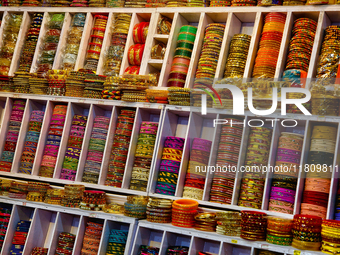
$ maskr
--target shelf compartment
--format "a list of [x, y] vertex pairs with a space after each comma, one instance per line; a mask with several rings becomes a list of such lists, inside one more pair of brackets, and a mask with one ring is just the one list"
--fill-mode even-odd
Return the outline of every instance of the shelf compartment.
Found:
[[163, 231], [152, 229], [142, 227], [138, 227], [134, 242], [134, 246], [131, 254], [134, 255], [138, 255], [140, 250], [140, 246], [143, 245], [160, 248], [161, 246], [162, 241], [164, 237], [164, 231]]
[[159, 255], [165, 255], [167, 251], [167, 249], [171, 246], [177, 246], [188, 247], [188, 249], [189, 249], [192, 239], [192, 237], [190, 236], [180, 234], [166, 231], [164, 235], [164, 236]]
[[60, 234], [60, 233], [64, 232], [69, 233], [76, 235], [77, 235], [78, 230], [81, 216], [64, 213], [59, 212], [57, 218], [56, 223], [55, 230], [53, 234], [51, 243], [48, 255], [54, 255], [58, 244], [58, 238]]
[[208, 252], [214, 254], [219, 254], [221, 247], [221, 242], [219, 241], [210, 240], [197, 237], [193, 237], [189, 252], [189, 255], [195, 255], [199, 253], [197, 252]]
[[[157, 195], [163, 196], [155, 193], [161, 159], [165, 140], [167, 136], [174, 136], [184, 138], [186, 138], [188, 133], [190, 113], [181, 111], [165, 110], [163, 115], [162, 124], [163, 122], [159, 135], [158, 145], [155, 149], [154, 157], [156, 158], [156, 161], [151, 172], [150, 178], [151, 184], [149, 187], [149, 192], [154, 195], [159, 196]], [[182, 155], [182, 161], [179, 170], [180, 174], [183, 168], [186, 172], [187, 164], [187, 159], [185, 163], [184, 158], [188, 158], [189, 152], [189, 143], [185, 140], [184, 149]], [[170, 198], [172, 196], [167, 196]]]
[[26, 244], [24, 250], [24, 254], [30, 254], [35, 247], [39, 247], [50, 248], [55, 227], [57, 216], [58, 212], [49, 211], [40, 209], [36, 209], [36, 212], [33, 219], [27, 238]]
[[238, 245], [235, 245], [227, 243], [223, 243], [221, 250], [219, 255], [252, 255], [251, 250], [252, 252], [252, 248], [251, 247], [247, 247]]
[[[231, 40], [234, 35], [239, 33], [246, 34], [252, 36], [254, 31], [254, 25], [256, 17], [256, 12], [252, 13], [233, 13], [229, 14], [227, 21], [221, 49], [217, 67], [216, 70], [215, 78], [220, 79], [224, 78], [224, 73], [227, 59], [229, 54], [230, 44]], [[249, 48], [249, 53], [251, 50]]]

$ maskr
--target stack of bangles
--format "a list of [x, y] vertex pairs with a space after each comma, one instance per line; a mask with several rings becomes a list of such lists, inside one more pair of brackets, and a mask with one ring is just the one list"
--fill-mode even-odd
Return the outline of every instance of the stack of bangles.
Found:
[[324, 253], [329, 254], [340, 254], [340, 222], [336, 220], [323, 220], [321, 233], [322, 241], [321, 251]]
[[338, 189], [336, 198], [335, 211], [334, 219], [336, 220], [340, 220], [340, 186], [338, 182]]
[[11, 183], [11, 187], [10, 187], [8, 196], [11, 198], [22, 199], [26, 199], [28, 186], [28, 183], [26, 182], [12, 181]]
[[185, 139], [183, 138], [170, 136], [165, 139], [162, 157], [160, 165], [156, 187], [156, 193], [161, 194], [174, 196], [175, 194], [180, 165], [181, 165], [182, 155]]
[[81, 185], [71, 184], [69, 184], [64, 186], [64, 194], [61, 201], [61, 205], [67, 207], [72, 207], [74, 208], [79, 207], [81, 200], [82, 202], [83, 193], [85, 190], [85, 186]]
[[12, 163], [14, 158], [14, 155], [18, 139], [22, 121], [25, 108], [26, 104], [26, 100], [14, 100], [11, 114], [8, 126], [8, 130], [7, 133], [5, 143], [2, 154], [1, 153], [0, 167], [0, 171], [10, 172], [12, 167]]
[[167, 87], [179, 87], [183, 88], [185, 85], [186, 78], [189, 66], [193, 48], [195, 39], [196, 37], [197, 27], [186, 25], [180, 28], [179, 34], [177, 40], [176, 50], [175, 51], [169, 76], [168, 78]]
[[97, 75], [93, 73], [89, 72], [85, 74], [84, 85], [84, 90], [83, 97], [88, 98], [102, 99], [102, 92], [104, 87], [104, 83], [106, 79], [106, 76], [101, 75]]
[[102, 191], [88, 190], [87, 190], [83, 192], [83, 195], [82, 200], [79, 207], [84, 210], [101, 211], [106, 203], [106, 193]]
[[159, 250], [161, 250], [157, 247], [153, 247], [145, 245], [141, 245], [139, 249], [139, 251], [138, 255], [151, 255], [149, 254], [155, 255], [159, 255]]
[[273, 178], [270, 197], [269, 206], [269, 211], [276, 211], [284, 213], [293, 214], [294, 204], [295, 200], [296, 186], [299, 169], [302, 148], [303, 142], [303, 136], [298, 134], [292, 133], [282, 132], [279, 139], [279, 143], [277, 152], [276, 157], [276, 166], [279, 171], [275, 171]]
[[29, 254], [32, 255], [47, 255], [48, 253], [48, 248], [38, 247], [34, 247], [31, 253]]
[[149, 197], [147, 196], [128, 196], [127, 198], [127, 202], [124, 203], [124, 215], [126, 216], [135, 218], [140, 219], [145, 219], [147, 214], [146, 215], [147, 205], [149, 201]]
[[125, 251], [126, 241], [127, 243], [128, 230], [121, 230], [111, 229], [110, 233], [107, 247], [106, 251], [106, 255], [114, 254], [123, 255]]
[[48, 86], [47, 93], [49, 95], [61, 96], [65, 96], [66, 88], [66, 83], [67, 71], [63, 70], [49, 70], [47, 73], [48, 82]]
[[113, 143], [112, 148], [109, 166], [108, 172], [105, 183], [108, 186], [121, 187], [125, 169], [125, 165], [129, 148], [135, 116], [136, 110], [134, 109], [124, 108], [119, 115]]
[[57, 255], [71, 255], [72, 253], [75, 241], [76, 235], [69, 233], [65, 232], [61, 232], [58, 237], [58, 241], [57, 246], [55, 253]]
[[146, 89], [146, 94], [147, 102], [153, 103], [168, 104], [168, 91], [166, 90], [147, 89]]
[[94, 119], [94, 123], [89, 143], [88, 152], [86, 160], [85, 165], [82, 181], [85, 182], [96, 184], [98, 183], [99, 174], [101, 169], [102, 162], [107, 136], [110, 121], [110, 117], [100, 116], [96, 116]]
[[21, 160], [19, 171], [19, 173], [28, 174], [30, 175], [32, 171], [33, 165], [35, 159], [36, 151], [39, 139], [42, 126], [42, 124], [44, 116], [44, 111], [43, 111], [35, 110], [37, 111], [32, 111], [30, 118], [28, 130], [25, 140], [24, 147], [22, 155]]
[[273, 244], [285, 246], [290, 246], [292, 243], [293, 237], [292, 233], [293, 221], [289, 219], [285, 219], [276, 217], [269, 216], [267, 220], [267, 234], [266, 241]]
[[264, 21], [264, 25], [260, 40], [259, 47], [255, 61], [255, 65], [253, 71], [253, 78], [272, 78], [274, 77], [279, 53], [286, 19], [286, 14], [276, 12], [272, 12], [267, 14]]
[[95, 222], [89, 221], [86, 228], [82, 246], [81, 253], [82, 254], [97, 254], [99, 249], [99, 244], [100, 244], [103, 227], [103, 225], [104, 224]]
[[172, 200], [166, 199], [149, 198], [149, 201], [147, 205], [147, 212], [146, 210], [147, 217], [147, 221], [159, 223], [170, 223], [171, 221], [171, 216]]
[[267, 217], [266, 213], [253, 211], [241, 211], [242, 222], [241, 225], [241, 233], [240, 237], [247, 240], [258, 241], [262, 241], [266, 240], [267, 218]]
[[[211, 146], [212, 142], [208, 140], [199, 138], [194, 138], [192, 144], [188, 166], [185, 182], [183, 194], [183, 198], [191, 198], [193, 199], [202, 200], [203, 196], [204, 184], [205, 186], [206, 173], [203, 169], [208, 166], [210, 154]], [[201, 171], [197, 171], [197, 168], [201, 169]]]
[[62, 168], [61, 173], [60, 179], [62, 179], [74, 181], [75, 179], [82, 147], [84, 134], [85, 132], [87, 121], [87, 116], [79, 115], [75, 114], [73, 117], [70, 134], [69, 136], [68, 143], [64, 160]]
[[[328, 200], [332, 173], [329, 166], [333, 164], [337, 128], [330, 126], [314, 126], [313, 128], [310, 147], [310, 151], [308, 155], [307, 163], [310, 171], [308, 171], [306, 175], [305, 184], [301, 206], [301, 214], [304, 214], [318, 216], [324, 219], [326, 218], [328, 204]], [[326, 166], [321, 169], [321, 171], [318, 171], [318, 166]]]
[[0, 195], [4, 196], [8, 196], [9, 190], [11, 186], [12, 180], [0, 178]]
[[191, 104], [191, 93], [189, 88], [171, 87], [169, 87], [168, 90], [168, 94], [169, 104], [172, 105], [179, 105], [190, 106]]
[[[65, 13], [54, 13], [56, 14], [51, 14], [51, 18], [48, 24], [48, 28], [44, 36], [44, 41], [42, 47], [42, 52], [39, 58], [38, 63], [39, 63], [36, 72], [38, 78], [46, 78], [48, 70], [52, 70], [55, 57], [57, 49], [59, 44], [60, 36], [65, 16]], [[41, 83], [35, 85], [35, 87], [41, 86]]]
[[103, 210], [105, 213], [120, 214], [124, 214], [124, 205], [113, 202], [109, 203], [108, 203], [104, 205]]
[[108, 76], [107, 75], [106, 80], [103, 85], [104, 85], [104, 88], [102, 92], [102, 97], [103, 99], [116, 100], [121, 100], [121, 91], [118, 87], [117, 78], [116, 76]]
[[28, 182], [27, 191], [28, 191], [27, 195], [26, 200], [38, 202], [44, 202], [46, 192], [50, 187], [51, 186], [47, 183], [33, 182]]
[[[114, 21], [112, 29], [112, 37], [111, 44], [107, 52], [107, 56], [106, 61], [104, 65], [104, 75], [111, 76], [115, 76], [120, 74], [121, 64], [124, 54], [125, 47], [132, 16], [130, 13], [118, 13], [114, 15]], [[107, 5], [108, 3], [110, 1], [107, 1]]]
[[92, 28], [91, 41], [89, 44], [89, 48], [87, 52], [86, 61], [85, 67], [84, 68], [89, 70], [96, 71], [101, 51], [103, 41], [107, 24], [108, 16], [106, 15], [94, 15], [95, 22], [94, 23], [94, 27]]
[[260, 209], [262, 204], [262, 200], [264, 187], [265, 183], [265, 174], [253, 169], [252, 166], [259, 166], [268, 164], [269, 152], [271, 143], [272, 131], [270, 128], [262, 127], [252, 127], [249, 134], [248, 145], [245, 163], [245, 167], [251, 167], [242, 177], [242, 181], [240, 195], [238, 204], [239, 206], [250, 207]]
[[[133, 29], [133, 39], [135, 44], [130, 46], [128, 50], [128, 61], [130, 65], [130, 66], [129, 73], [133, 73], [131, 69], [136, 69], [138, 70], [137, 75], [139, 72], [139, 68], [141, 64], [143, 56], [145, 44], [148, 32], [149, 26], [149, 22], [141, 22], [137, 24], [136, 24]], [[125, 70], [125, 73], [127, 73], [127, 70]]]
[[225, 26], [224, 24], [214, 23], [210, 23], [205, 29], [205, 33], [201, 52], [195, 77], [194, 88], [205, 88], [208, 84], [210, 87], [213, 83], [213, 79], [215, 78], [215, 74], [222, 44], [224, 34]]
[[[238, 124], [234, 124], [234, 122], [242, 123], [240, 119], [230, 118], [227, 119], [228, 123], [233, 123], [232, 127], [226, 123], [222, 125], [221, 133], [219, 141], [219, 145], [217, 153], [217, 158], [216, 165], [223, 167], [231, 167], [236, 169], [238, 161], [239, 154], [242, 137], [243, 129], [243, 125]], [[210, 192], [210, 201], [220, 203], [231, 204], [232, 197], [234, 186], [236, 171], [221, 171], [219, 172], [215, 172], [214, 175], [212, 185]]]
[[50, 126], [44, 151], [40, 168], [39, 175], [40, 176], [52, 178], [53, 176], [58, 154], [66, 117], [67, 107], [66, 105], [56, 105], [53, 110], [52, 118], [51, 119]]
[[84, 85], [85, 73], [80, 71], [68, 71], [68, 74], [66, 78], [66, 87], [65, 96], [70, 97], [83, 97], [84, 95]]
[[61, 201], [64, 195], [64, 189], [57, 189], [51, 188], [49, 189], [48, 189], [45, 195], [45, 198], [44, 203], [59, 205], [61, 204]]
[[216, 223], [217, 225], [216, 218], [216, 214], [214, 213], [198, 213], [200, 214], [196, 214], [194, 218], [195, 218], [195, 223], [194, 227], [197, 231], [198, 230], [209, 232], [215, 232], [216, 230]]
[[319, 251], [321, 244], [321, 230], [322, 218], [315, 216], [299, 214], [295, 214], [293, 222], [293, 239], [292, 246], [298, 249], [303, 250], [308, 250]]
[[231, 40], [228, 57], [226, 63], [226, 65], [224, 73], [224, 78], [242, 78], [243, 76], [246, 63], [248, 55], [251, 38], [251, 36], [246, 34], [235, 34], [232, 38]]
[[223, 235], [230, 236], [240, 236], [241, 234], [241, 216], [240, 212], [228, 211], [224, 212], [217, 212], [216, 215], [217, 225], [216, 229], [216, 233]]
[[188, 199], [180, 199], [175, 201], [174, 201], [172, 205], [172, 225], [179, 227], [190, 228], [194, 227], [195, 223], [195, 215], [197, 214], [198, 202], [194, 200]]
[[170, 246], [167, 248], [166, 255], [188, 255], [189, 253], [189, 247], [185, 246]]
[[7, 229], [8, 227], [11, 214], [11, 210], [4, 208], [0, 208], [0, 224], [1, 228], [0, 233], [0, 252], [2, 249], [3, 245], [6, 233], [7, 233]]
[[26, 241], [31, 224], [31, 221], [27, 221], [21, 220], [17, 223], [14, 234], [10, 251], [11, 251], [10, 255], [19, 255], [23, 254], [23, 249], [24, 251]]
[[158, 122], [150, 122], [142, 121], [141, 125], [139, 137], [137, 142], [137, 146], [136, 150], [130, 185], [130, 189], [144, 191], [146, 191], [152, 160], [157, 133], [158, 127]]

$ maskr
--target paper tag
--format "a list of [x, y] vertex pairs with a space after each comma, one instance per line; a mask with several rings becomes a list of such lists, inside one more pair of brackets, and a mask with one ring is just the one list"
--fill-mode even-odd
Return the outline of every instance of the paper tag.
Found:
[[319, 121], [325, 121], [326, 120], [325, 116], [318, 116], [317, 119]]
[[61, 101], [63, 99], [61, 97], [57, 97], [53, 99], [56, 101]]
[[182, 107], [176, 106], [175, 105], [175, 109], [178, 110], [182, 110]]
[[126, 102], [121, 102], [121, 104], [119, 105], [124, 106], [128, 106], [128, 103]]
[[104, 104], [106, 103], [102, 100], [98, 101], [98, 104]]
[[239, 242], [237, 240], [233, 239], [232, 238], [231, 243], [237, 244]]
[[268, 249], [269, 247], [269, 245], [265, 244], [261, 244], [261, 248], [264, 249]]
[[143, 108], [150, 108], [150, 104], [148, 103], [143, 103]]
[[89, 217], [91, 217], [96, 218], [97, 216], [97, 214], [95, 213], [90, 213]]
[[22, 205], [25, 206], [26, 206], [26, 202], [22, 202]]
[[83, 99], [79, 99], [78, 102], [81, 103], [85, 103], [85, 100]]
[[294, 250], [294, 255], [300, 255], [301, 253], [302, 252], [298, 250]]
[[19, 94], [13, 94], [13, 98], [18, 98], [19, 96]]
[[163, 109], [163, 105], [159, 105], [158, 108], [159, 109]]

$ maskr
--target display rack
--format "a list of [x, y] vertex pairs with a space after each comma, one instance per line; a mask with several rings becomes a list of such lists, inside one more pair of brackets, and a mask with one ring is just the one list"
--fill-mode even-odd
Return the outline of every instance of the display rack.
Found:
[[5, 255], [9, 253], [17, 223], [21, 220], [31, 221], [31, 224], [26, 241], [23, 255], [29, 255], [34, 247], [43, 247], [49, 249], [49, 255], [54, 255], [58, 237], [61, 232], [68, 232], [76, 235], [76, 238], [72, 255], [79, 255], [82, 247], [83, 238], [87, 222], [92, 219], [96, 219], [104, 224], [99, 248], [98, 255], [106, 254], [106, 250], [109, 236], [111, 229], [128, 230], [127, 244], [124, 255], [130, 254], [132, 241], [134, 237], [136, 225], [136, 220], [133, 218], [112, 214], [108, 214], [101, 212], [94, 213], [90, 211], [81, 210], [73, 208], [68, 208], [60, 206], [9, 198], [0, 196], [0, 207], [11, 208], [11, 215], [1, 254]]

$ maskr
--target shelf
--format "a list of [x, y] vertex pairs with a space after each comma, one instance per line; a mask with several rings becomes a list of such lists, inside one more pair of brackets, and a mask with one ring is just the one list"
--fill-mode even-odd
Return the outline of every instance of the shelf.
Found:
[[148, 61], [148, 64], [158, 70], [160, 70], [161, 69], [164, 62], [164, 60], [162, 59], [152, 59]]
[[157, 34], [152, 37], [156, 40], [165, 44], [168, 42], [169, 36], [170, 35], [162, 34]]

